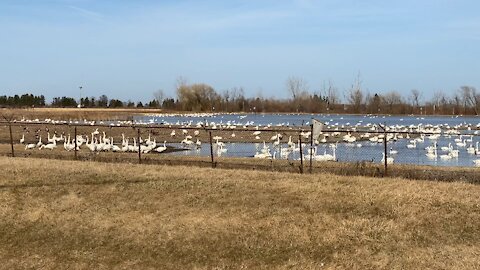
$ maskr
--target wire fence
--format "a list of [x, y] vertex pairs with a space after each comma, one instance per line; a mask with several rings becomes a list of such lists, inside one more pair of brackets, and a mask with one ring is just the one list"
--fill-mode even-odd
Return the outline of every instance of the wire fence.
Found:
[[180, 126], [142, 125], [105, 125], [2, 122], [0, 126], [0, 155], [28, 157], [154, 164], [183, 165], [191, 165], [224, 168], [241, 168], [302, 173], [328, 172], [345, 175], [392, 176], [450, 181], [459, 180], [474, 182], [480, 182], [477, 166], [480, 166], [479, 136], [473, 132], [463, 134], [440, 132], [411, 132], [376, 129], [353, 129], [349, 130], [329, 129], [323, 130], [318, 138], [312, 138], [312, 126], [292, 127], [245, 128], [236, 126], [218, 129], [207, 126], [184, 127]]

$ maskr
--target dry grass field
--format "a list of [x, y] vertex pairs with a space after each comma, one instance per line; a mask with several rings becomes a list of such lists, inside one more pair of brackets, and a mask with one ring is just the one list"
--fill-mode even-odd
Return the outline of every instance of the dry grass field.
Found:
[[47, 118], [55, 120], [81, 120], [85, 119], [90, 120], [126, 120], [131, 119], [131, 116], [136, 115], [161, 113], [162, 109], [124, 108], [80, 108], [33, 108], [21, 109], [17, 108], [13, 109], [8, 109], [4, 108], [0, 110], [0, 114], [8, 116], [12, 116], [16, 119], [22, 119], [23, 116], [27, 119], [37, 119], [43, 120]]
[[241, 268], [282, 269], [480, 269], [480, 186], [471, 184], [339, 176], [328, 174], [304, 175], [286, 173], [260, 172], [172, 166], [85, 162], [0, 157], [0, 268], [9, 269], [27, 268], [40, 269], [233, 269]]
[[[448, 167], [394, 164], [389, 166], [388, 175], [407, 179], [440, 181], [453, 182], [453, 181], [480, 184], [480, 168], [476, 167]], [[214, 167], [226, 169], [241, 169], [297, 173], [301, 173], [301, 165], [300, 161], [287, 160], [283, 159], [266, 159], [223, 157], [214, 157]], [[323, 174], [328, 173], [344, 176], [355, 175], [353, 176], [385, 177], [383, 164], [367, 162], [319, 162], [313, 161], [312, 172], [316, 174]], [[172, 155], [168, 153], [159, 153], [153, 152], [148, 154], [142, 154], [141, 161], [143, 164], [166, 165], [177, 165], [203, 167], [212, 167], [210, 156], [202, 156]], [[92, 153], [88, 150], [84, 149], [77, 152], [77, 160], [101, 162], [134, 164], [139, 162], [138, 153], [118, 153], [110, 152]], [[56, 149], [52, 151], [48, 150], [25, 150], [23, 145], [15, 144], [15, 157], [56, 159], [63, 160], [74, 160], [74, 151], [67, 152], [60, 146]], [[9, 144], [0, 144], [0, 156], [11, 156], [11, 149]], [[303, 173], [309, 173], [309, 161], [305, 159], [303, 169]], [[174, 151], [173, 147], [165, 152]]]

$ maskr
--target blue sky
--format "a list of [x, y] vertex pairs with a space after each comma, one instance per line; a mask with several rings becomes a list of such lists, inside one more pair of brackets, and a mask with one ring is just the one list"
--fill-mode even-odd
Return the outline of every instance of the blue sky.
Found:
[[334, 0], [322, 1], [307, 0], [157, 1], [138, 0], [134, 1], [64, 0], [0, 0], [0, 94], [31, 92], [48, 96], [78, 96], [78, 86], [82, 85], [86, 96], [97, 96], [101, 94], [126, 100], [149, 100], [156, 89], [164, 89], [168, 96], [174, 96], [175, 79], [182, 75], [190, 82], [205, 82], [220, 90], [243, 86], [248, 96], [260, 94], [265, 97], [287, 97], [285, 82], [290, 75], [305, 79], [312, 91], [320, 89], [324, 82], [330, 80], [342, 91], [348, 88], [360, 72], [363, 88], [372, 93], [394, 90], [405, 93], [414, 88], [421, 90], [428, 99], [438, 89], [450, 94], [462, 85], [471, 85], [480, 88], [480, 2], [475, 0], [373, 1]]

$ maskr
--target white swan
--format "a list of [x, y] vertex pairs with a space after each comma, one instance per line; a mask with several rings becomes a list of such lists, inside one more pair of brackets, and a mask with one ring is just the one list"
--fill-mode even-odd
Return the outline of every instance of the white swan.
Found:
[[451, 153], [447, 154], [440, 155], [440, 159], [445, 160], [449, 160], [453, 158], [451, 154]]
[[448, 146], [442, 146], [441, 149], [443, 151], [449, 151], [450, 150], [452, 146], [451, 147], [451, 143], [449, 143]]
[[[387, 164], [393, 164], [394, 162], [394, 158], [390, 157], [387, 157]], [[382, 152], [382, 157], [383, 155], [381, 162], [382, 163], [386, 162], [385, 161], [385, 153]]]
[[104, 131], [103, 133], [103, 137], [102, 140], [103, 138], [103, 143], [106, 144], [110, 144], [110, 139], [106, 137], [106, 133]]
[[96, 151], [96, 147], [94, 143], [93, 144], [93, 132], [92, 134], [92, 141], [90, 142], [89, 143], [89, 139], [87, 136], [87, 140], [85, 144], [89, 149], [91, 152], [95, 152]]
[[28, 144], [25, 146], [25, 150], [30, 149], [34, 149], [36, 146], [36, 144], [31, 143], [33, 144]]
[[46, 145], [39, 146], [41, 147], [38, 149], [45, 149], [52, 150], [57, 147], [56, 142], [54, 139], [53, 142]]
[[427, 158], [432, 159], [437, 159], [437, 148], [435, 147], [433, 151], [434, 152], [427, 152], [426, 154]]
[[416, 141], [413, 141], [413, 143], [407, 145], [407, 148], [412, 149], [416, 148]]
[[471, 154], [475, 154], [475, 150], [476, 150], [471, 143], [470, 146], [466, 149], [467, 151], [467, 153]]
[[38, 147], [42, 146], [43, 144], [41, 134], [39, 137], [39, 140], [36, 145]]
[[155, 151], [160, 153], [165, 151], [167, 149], [166, 145], [166, 141], [164, 141], [163, 146], [158, 147]]
[[55, 133], [54, 135], [51, 139], [50, 135], [48, 131], [47, 136], [47, 142], [49, 143], [53, 143], [55, 141], [56, 143]]
[[128, 139], [124, 140], [126, 139], [123, 139], [121, 151], [124, 152], [130, 151], [129, 150]]

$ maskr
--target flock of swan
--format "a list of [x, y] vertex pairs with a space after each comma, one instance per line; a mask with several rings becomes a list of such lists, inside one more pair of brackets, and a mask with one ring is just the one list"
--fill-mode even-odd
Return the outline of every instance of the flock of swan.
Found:
[[69, 151], [75, 150], [75, 145], [77, 151], [81, 150], [84, 146], [92, 152], [106, 152], [110, 151], [115, 152], [137, 152], [148, 153], [154, 151], [160, 153], [167, 150], [166, 141], [161, 144], [157, 143], [155, 137], [152, 141], [150, 134], [146, 139], [139, 138], [138, 145], [136, 137], [132, 138], [133, 143], [130, 143], [130, 139], [126, 138], [124, 134], [122, 134], [122, 141], [120, 145], [115, 145], [113, 137], [107, 137], [105, 132], [100, 133], [96, 128], [89, 136], [85, 135], [77, 135], [76, 138], [71, 138], [70, 134], [66, 136], [54, 134], [50, 137], [50, 133], [47, 133], [47, 140], [45, 144], [43, 143], [41, 135], [38, 138], [38, 142], [25, 144], [25, 134], [22, 134], [22, 138], [20, 139], [20, 143], [25, 145], [25, 150], [32, 150], [36, 148], [40, 150], [55, 150], [62, 141], [64, 150]]
[[[480, 151], [478, 141], [474, 141], [474, 137], [480, 134], [480, 124], [463, 123], [455, 124], [401, 124], [402, 119], [394, 125], [387, 125], [383, 127], [388, 133], [384, 135], [381, 126], [365, 119], [376, 117], [371, 116], [360, 118], [356, 123], [342, 122], [343, 116], [340, 120], [328, 119], [325, 123], [325, 131], [318, 138], [314, 139], [314, 147], [303, 144], [303, 153], [300, 153], [299, 141], [293, 142], [291, 135], [286, 142], [280, 133], [274, 134], [269, 141], [265, 139], [264, 129], [271, 129], [277, 127], [297, 131], [300, 127], [291, 125], [288, 121], [279, 123], [257, 124], [252, 121], [245, 121], [246, 115], [237, 115], [237, 120], [225, 120], [207, 121], [207, 118], [219, 117], [219, 114], [176, 114], [168, 115], [164, 114], [156, 117], [163, 118], [160, 122], [155, 118], [134, 121], [117, 121], [113, 122], [91, 121], [62, 121], [49, 119], [41, 120], [37, 119], [31, 120], [23, 119], [19, 122], [31, 123], [100, 125], [109, 126], [142, 125], [156, 125], [171, 128], [170, 139], [179, 137], [178, 142], [186, 149], [202, 149], [202, 143], [199, 138], [199, 130], [204, 129], [230, 131], [230, 139], [235, 138], [242, 129], [249, 130], [256, 130], [249, 133], [250, 141], [257, 142], [256, 152], [250, 157], [268, 159], [290, 159], [295, 152], [306, 160], [327, 161], [337, 161], [336, 151], [339, 142], [346, 147], [364, 147], [369, 141], [372, 145], [381, 143], [385, 140], [389, 143], [400, 141], [406, 141], [406, 149], [415, 150], [425, 150], [424, 156], [430, 160], [441, 160], [446, 162], [457, 159], [462, 152], [467, 153], [474, 165], [480, 165]], [[89, 135], [79, 135], [75, 138], [69, 135], [47, 135], [45, 143], [40, 136], [35, 143], [25, 143], [25, 133], [19, 142], [25, 145], [26, 150], [38, 149], [43, 150], [53, 150], [63, 143], [63, 148], [67, 151], [75, 150], [75, 141], [78, 151], [85, 148], [93, 152], [140, 152], [145, 153], [156, 152], [161, 153], [167, 150], [166, 141], [159, 143], [149, 135], [148, 138], [126, 138], [123, 133], [121, 141], [114, 143], [114, 138], [96, 129]], [[386, 157], [384, 153], [381, 162], [394, 163], [396, 155], [404, 151], [395, 144], [391, 145]], [[229, 143], [222, 142], [223, 138], [215, 135], [213, 146], [219, 155], [228, 151]], [[306, 129], [298, 132], [307, 142], [311, 135], [308, 126], [302, 126]], [[168, 119], [177, 117], [192, 117], [185, 121]], [[317, 145], [327, 145], [322, 153], [318, 153]]]

